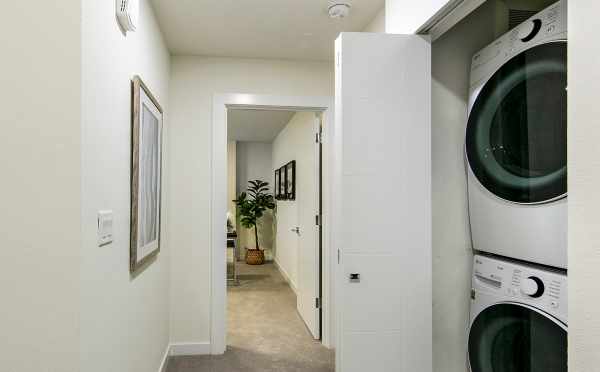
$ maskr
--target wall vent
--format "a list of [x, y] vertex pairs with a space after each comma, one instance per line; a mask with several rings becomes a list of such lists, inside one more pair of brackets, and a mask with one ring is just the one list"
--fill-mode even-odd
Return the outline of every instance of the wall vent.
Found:
[[509, 9], [509, 15], [508, 13], [509, 20], [508, 25], [509, 23], [509, 30], [511, 30], [524, 22], [533, 16], [538, 13], [538, 11], [526, 10], [513, 9]]

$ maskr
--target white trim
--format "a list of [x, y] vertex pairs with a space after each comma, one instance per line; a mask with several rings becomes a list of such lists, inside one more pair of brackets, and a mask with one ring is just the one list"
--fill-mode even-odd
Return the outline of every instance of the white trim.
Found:
[[167, 344], [164, 354], [162, 358], [160, 366], [158, 370], [158, 372], [166, 372], [167, 367], [170, 354], [171, 346], [170, 344]]
[[418, 34], [427, 34], [431, 36], [431, 42], [433, 42], [454, 26], [485, 2], [485, 0], [456, 0], [451, 1], [424, 23], [415, 33]]
[[[272, 109], [303, 111], [323, 111], [323, 126], [328, 133], [328, 137], [333, 138], [333, 110], [334, 106], [332, 97], [316, 96], [288, 96], [244, 94], [214, 94], [213, 99], [213, 109], [211, 173], [210, 236], [211, 287], [210, 300], [210, 348], [211, 354], [224, 354], [226, 347], [226, 300], [227, 296], [226, 287], [226, 263], [224, 247], [226, 243], [226, 228], [225, 224], [227, 207], [227, 169], [226, 165], [227, 157], [226, 147], [227, 141], [227, 108], [236, 107], [242, 107], [246, 109]], [[327, 347], [333, 347], [332, 341], [335, 332], [334, 323], [334, 312], [328, 308], [333, 305], [334, 274], [330, 267], [333, 257], [333, 251], [328, 244], [330, 240], [328, 236], [324, 236], [323, 273], [324, 296], [329, 294], [329, 298], [324, 298], [323, 305], [324, 316], [323, 321], [323, 345]], [[325, 223], [330, 219], [325, 215], [330, 209], [331, 200], [326, 200], [323, 209]], [[323, 159], [328, 163], [331, 159]], [[324, 174], [324, 182], [328, 179]]]
[[273, 262], [275, 266], [283, 277], [284, 279], [289, 285], [293, 292], [297, 295], [297, 287], [295, 283], [293, 282], [291, 278], [287, 272], [280, 264], [276, 258], [273, 261]]
[[211, 352], [211, 345], [207, 342], [205, 343], [173, 343], [170, 345], [170, 349], [169, 356], [178, 356], [201, 355], [209, 355]]
[[207, 343], [171, 343], [167, 345], [159, 367], [158, 372], [166, 372], [168, 365], [169, 360], [171, 356], [180, 356], [203, 355], [209, 355], [211, 351], [210, 343], [206, 342]]

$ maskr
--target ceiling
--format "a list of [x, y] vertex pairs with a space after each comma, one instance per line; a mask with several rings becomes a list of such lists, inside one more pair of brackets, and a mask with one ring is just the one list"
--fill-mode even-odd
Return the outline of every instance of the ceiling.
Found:
[[250, 110], [238, 109], [229, 109], [227, 114], [228, 136], [228, 140], [258, 142], [272, 142], [281, 131], [289, 122], [295, 112], [291, 111]]
[[173, 55], [194, 55], [282, 59], [317, 60], [333, 60], [334, 41], [340, 31], [361, 31], [366, 27], [384, 5], [384, 0], [353, 0], [350, 15], [343, 19], [330, 19], [327, 14], [328, 0], [151, 0], [162, 31], [170, 51]]

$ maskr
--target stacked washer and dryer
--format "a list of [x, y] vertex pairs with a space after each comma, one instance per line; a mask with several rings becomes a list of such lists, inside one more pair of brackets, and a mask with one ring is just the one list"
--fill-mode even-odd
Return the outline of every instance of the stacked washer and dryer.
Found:
[[567, 66], [567, 3], [563, 0], [542, 11], [480, 51], [472, 58], [469, 109], [465, 145], [470, 225], [475, 254], [472, 283], [471, 319], [468, 346], [468, 361], [471, 372], [567, 372], [567, 364]]

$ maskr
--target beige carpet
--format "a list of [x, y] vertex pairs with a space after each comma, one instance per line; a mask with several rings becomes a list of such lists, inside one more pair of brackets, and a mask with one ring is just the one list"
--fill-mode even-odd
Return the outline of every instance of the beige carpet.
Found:
[[228, 288], [228, 347], [226, 353], [221, 356], [176, 357], [170, 359], [167, 372], [334, 372], [334, 354], [312, 338], [296, 310], [296, 298], [294, 293], [274, 266], [270, 264], [259, 266], [250, 266], [241, 263], [238, 268], [239, 272], [240, 286]]

